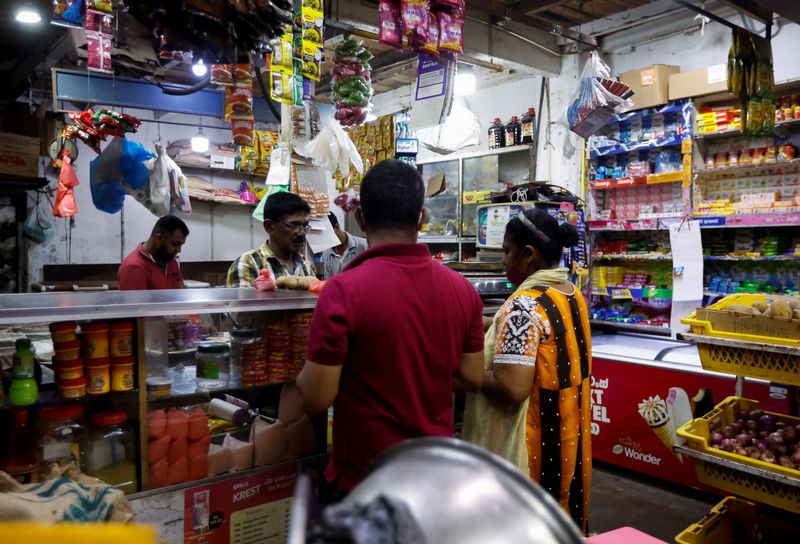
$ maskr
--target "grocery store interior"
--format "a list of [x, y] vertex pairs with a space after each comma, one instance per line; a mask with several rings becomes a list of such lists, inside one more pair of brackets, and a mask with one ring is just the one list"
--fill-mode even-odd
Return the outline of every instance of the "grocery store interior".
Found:
[[[624, 544], [800, 543], [800, 62], [800, 1], [763, 0], [5, 0], [0, 24], [0, 541], [113, 538], [130, 544], [190, 544], [478, 542]], [[336, 505], [323, 493], [338, 450], [335, 407], [314, 415], [298, 375], [309, 372], [317, 305], [332, 277], [342, 286], [375, 235], [362, 221], [359, 190], [370, 170], [391, 159], [415, 168], [424, 182], [424, 206], [416, 241], [479, 294], [489, 347], [522, 288], [505, 265], [512, 222], [551, 242], [532, 222], [537, 213], [579, 235], [557, 263], [586, 305], [585, 321], [568, 320], [592, 341], [577, 426], [591, 449], [591, 488], [581, 492], [589, 513], [583, 527], [564, 497], [544, 491], [545, 468], [535, 477], [469, 441], [467, 429], [475, 394], [451, 388], [448, 438], [410, 440], [376, 459], [363, 479]], [[288, 194], [300, 196], [308, 211], [271, 215]], [[534, 426], [526, 394], [521, 430], [547, 440]], [[528, 464], [531, 435], [518, 437]], [[559, 366], [571, 349], [559, 338]], [[534, 352], [536, 373], [546, 356]], [[538, 378], [529, 403], [539, 402]]]

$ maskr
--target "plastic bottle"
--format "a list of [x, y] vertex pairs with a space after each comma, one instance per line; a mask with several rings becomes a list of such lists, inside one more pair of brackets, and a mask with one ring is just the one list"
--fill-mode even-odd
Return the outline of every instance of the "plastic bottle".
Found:
[[519, 145], [521, 140], [522, 125], [519, 121], [517, 116], [512, 116], [511, 121], [505, 126], [505, 147], [509, 147]]
[[34, 354], [32, 350], [30, 338], [20, 338], [16, 340], [16, 350], [13, 356], [13, 380], [10, 388], [9, 397], [11, 404], [15, 406], [28, 406], [36, 403], [38, 399], [38, 386], [34, 377]]
[[499, 118], [495, 118], [488, 130], [488, 140], [489, 148], [492, 149], [501, 148], [505, 146], [505, 127]]
[[0, 469], [7, 473], [22, 484], [37, 482], [38, 478], [38, 461], [36, 455], [36, 446], [33, 431], [29, 424], [29, 411], [24, 408], [16, 408], [13, 413], [13, 426], [10, 433], [8, 450], [0, 462]]
[[535, 108], [529, 108], [526, 114], [522, 116], [521, 122], [522, 126], [521, 133], [522, 134], [521, 141], [522, 144], [531, 144], [534, 142], [535, 120], [535, 114], [536, 116]]

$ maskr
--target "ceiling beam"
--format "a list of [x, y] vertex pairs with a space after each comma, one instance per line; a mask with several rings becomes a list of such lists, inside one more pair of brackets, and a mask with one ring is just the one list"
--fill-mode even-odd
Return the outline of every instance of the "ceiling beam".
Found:
[[469, 6], [476, 8], [500, 19], [515, 22], [519, 24], [543, 31], [553, 35], [563, 37], [593, 48], [597, 47], [597, 42], [593, 37], [560, 25], [556, 25], [528, 15], [520, 11], [514, 9], [498, 6], [487, 0], [470, 0]]
[[795, 1], [777, 0], [759, 0], [759, 4], [773, 11], [783, 17], [800, 25], [800, 2]]
[[563, 4], [565, 0], [514, 0], [508, 3], [508, 4], [512, 9], [529, 14], [547, 10], [550, 8]]
[[[753, 0], [721, 0], [726, 4], [734, 8], [753, 19], [757, 20], [763, 24], [771, 24], [772, 22], [773, 15], [772, 11], [761, 6]], [[792, 2], [783, 2], [791, 4]]]

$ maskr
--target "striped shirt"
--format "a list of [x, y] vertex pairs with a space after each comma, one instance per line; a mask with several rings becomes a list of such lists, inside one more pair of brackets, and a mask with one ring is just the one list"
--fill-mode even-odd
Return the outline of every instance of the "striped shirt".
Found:
[[301, 256], [295, 253], [292, 257], [295, 264], [295, 268], [292, 274], [289, 274], [269, 247], [266, 241], [261, 247], [248, 251], [235, 260], [228, 269], [226, 287], [252, 287], [255, 280], [260, 274], [261, 270], [265, 268], [270, 270], [275, 278], [288, 275], [305, 276], [313, 276], [314, 274], [310, 266], [306, 264]]
[[366, 250], [368, 246], [366, 238], [353, 236], [348, 233], [345, 233], [347, 237], [347, 246], [343, 254], [339, 255], [334, 248], [329, 248], [322, 253], [322, 261], [324, 273], [324, 277], [326, 280], [341, 272], [343, 268], [359, 254]]

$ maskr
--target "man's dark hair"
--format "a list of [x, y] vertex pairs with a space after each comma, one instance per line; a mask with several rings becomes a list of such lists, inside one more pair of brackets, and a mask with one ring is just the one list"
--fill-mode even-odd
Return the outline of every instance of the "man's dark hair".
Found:
[[372, 229], [416, 228], [423, 208], [425, 190], [423, 180], [416, 168], [404, 162], [396, 160], [385, 160], [370, 169], [363, 178], [360, 193], [360, 204], [364, 220], [367, 226]]
[[336, 216], [333, 212], [329, 212], [328, 218], [332, 226], [332, 227], [336, 228], [339, 224], [338, 218]]
[[189, 235], [189, 230], [185, 222], [176, 216], [167, 215], [159, 218], [156, 223], [151, 233], [151, 237], [159, 233], [164, 234], [172, 233], [179, 229], [185, 238]]
[[299, 196], [295, 194], [287, 192], [280, 192], [272, 194], [268, 197], [263, 210], [264, 221], [269, 220], [273, 222], [277, 222], [281, 221], [287, 216], [299, 212], [308, 213], [312, 212], [310, 206]]

